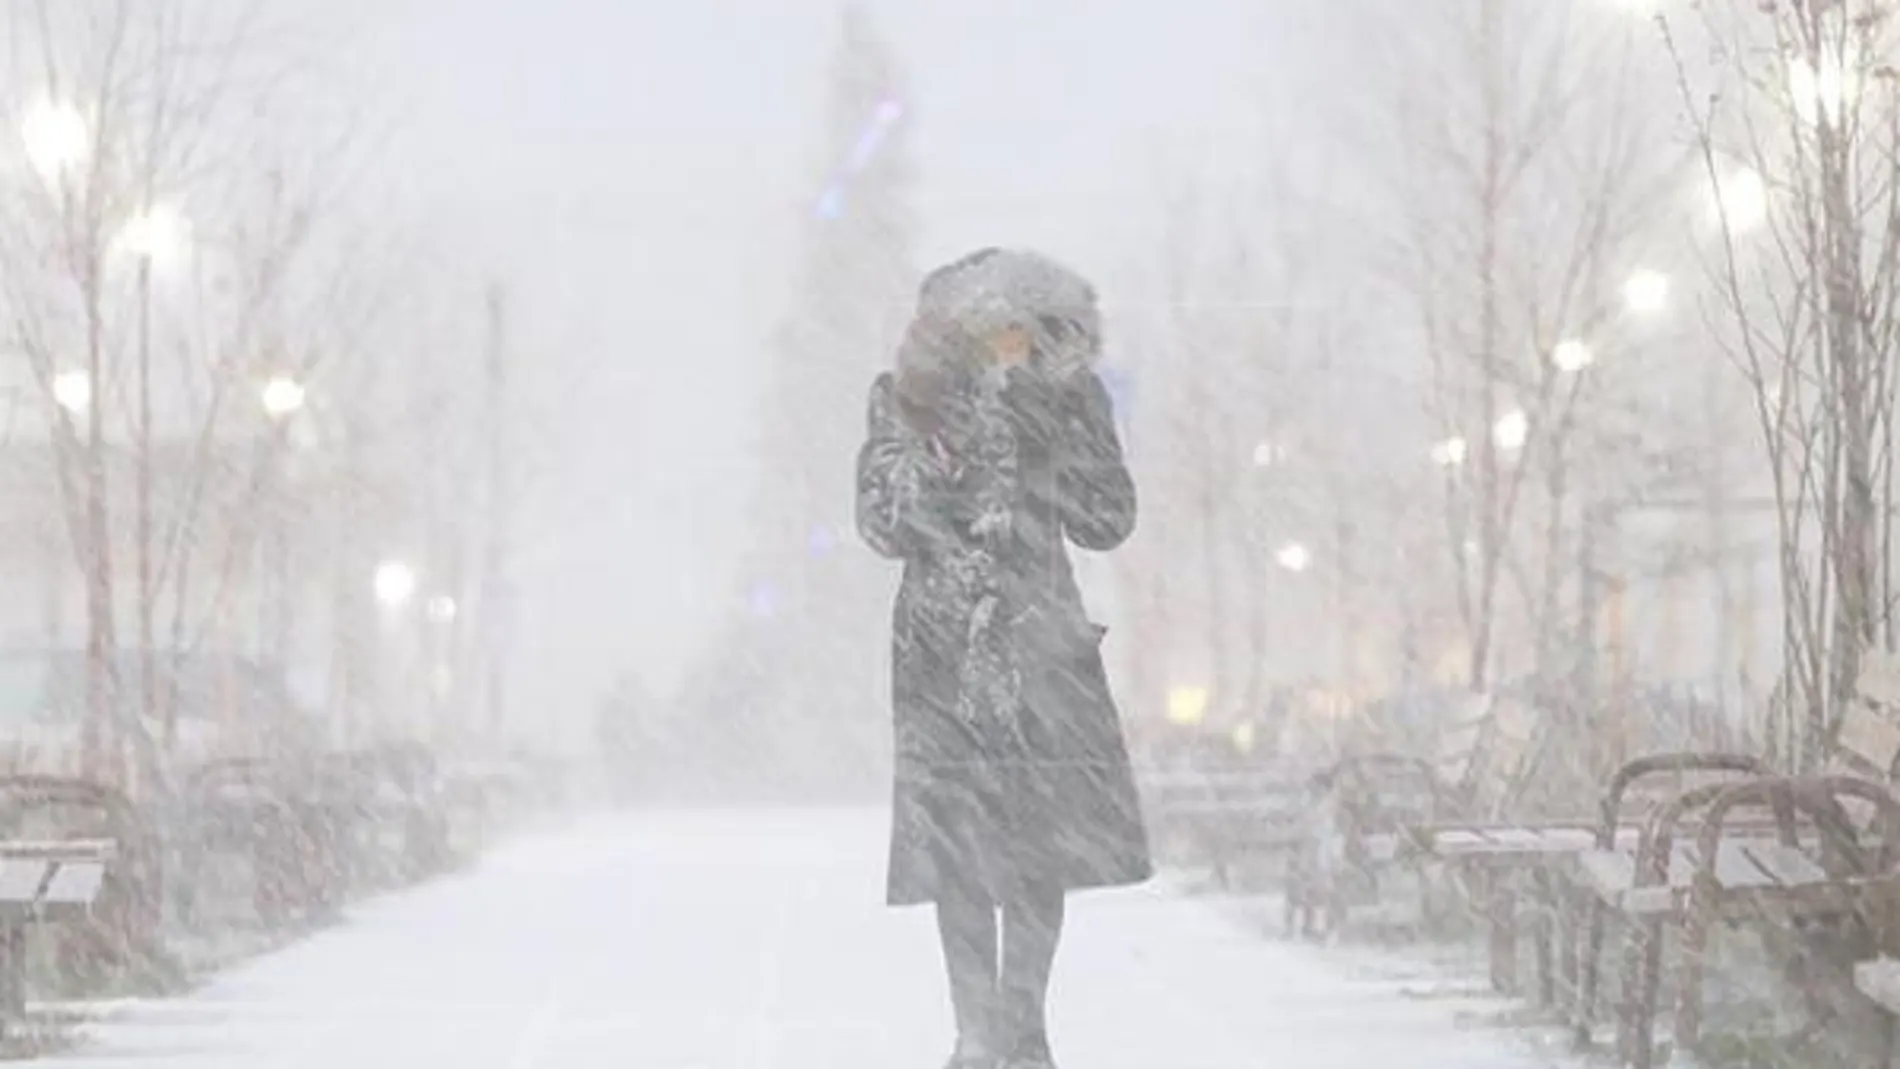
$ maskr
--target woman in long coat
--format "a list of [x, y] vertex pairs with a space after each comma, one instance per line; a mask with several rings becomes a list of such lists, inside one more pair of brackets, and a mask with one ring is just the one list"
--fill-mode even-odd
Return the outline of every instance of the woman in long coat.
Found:
[[871, 389], [866, 440], [857, 467], [857, 518], [861, 535], [876, 552], [905, 565], [893, 619], [896, 768], [888, 896], [893, 905], [936, 903], [958, 1032], [954, 1068], [1050, 1065], [1043, 1004], [1068, 890], [1139, 883], [1152, 873], [1130, 762], [1099, 649], [1104, 630], [1086, 616], [1065, 543], [1106, 551], [1126, 540], [1136, 520], [1135, 490], [1121, 454], [1108, 394], [1093, 367], [1101, 346], [1095, 294], [1083, 280], [1036, 253], [985, 250], [931, 274], [894, 370], [880, 375]]

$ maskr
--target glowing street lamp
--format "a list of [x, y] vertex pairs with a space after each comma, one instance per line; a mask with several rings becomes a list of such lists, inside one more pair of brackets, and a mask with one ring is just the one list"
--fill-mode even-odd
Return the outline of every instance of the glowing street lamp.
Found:
[[1720, 179], [1715, 190], [1715, 212], [1718, 223], [1724, 223], [1734, 234], [1756, 229], [1766, 221], [1769, 205], [1767, 187], [1760, 173], [1751, 168], [1743, 167], [1732, 172]]
[[1302, 573], [1310, 567], [1312, 560], [1310, 551], [1303, 544], [1295, 542], [1283, 546], [1276, 554], [1276, 562], [1287, 571], [1295, 573]]
[[1493, 439], [1498, 448], [1507, 452], [1514, 452], [1523, 448], [1528, 439], [1529, 431], [1528, 416], [1520, 409], [1514, 409], [1499, 418], [1493, 429]]
[[1567, 339], [1557, 344], [1551, 352], [1552, 363], [1560, 371], [1571, 374], [1577, 373], [1590, 366], [1595, 361], [1594, 353], [1588, 344], [1578, 339]]
[[1650, 315], [1662, 312], [1667, 305], [1670, 293], [1670, 281], [1667, 275], [1653, 269], [1643, 268], [1632, 273], [1624, 284], [1622, 293], [1625, 305], [1631, 312], [1642, 315]]
[[267, 381], [260, 392], [260, 402], [265, 413], [273, 419], [283, 420], [301, 410], [306, 400], [306, 391], [303, 385], [296, 380], [287, 376], [274, 376]]
[[89, 411], [92, 397], [91, 382], [85, 370], [73, 369], [55, 373], [51, 385], [53, 399], [58, 406], [74, 416], [84, 415]]
[[1468, 445], [1463, 437], [1454, 436], [1433, 444], [1431, 456], [1434, 463], [1442, 467], [1452, 468], [1461, 466], [1468, 457]]
[[23, 118], [20, 132], [30, 164], [49, 182], [61, 179], [84, 164], [91, 151], [91, 136], [86, 118], [75, 106], [43, 98], [29, 106]]
[[396, 609], [408, 604], [415, 592], [418, 580], [415, 570], [409, 565], [400, 561], [391, 560], [379, 563], [374, 575], [374, 590], [377, 600], [387, 608]]
[[1838, 123], [1846, 105], [1857, 99], [1860, 89], [1858, 73], [1849, 70], [1839, 57], [1827, 56], [1822, 59], [1818, 69], [1802, 57], [1790, 62], [1788, 73], [1788, 88], [1797, 116], [1805, 123], [1813, 125], [1824, 119], [1831, 124]]
[[436, 595], [428, 600], [425, 607], [426, 614], [431, 623], [446, 624], [454, 621], [458, 614], [459, 606], [453, 597], [446, 595]]
[[1208, 688], [1200, 686], [1175, 686], [1168, 691], [1166, 703], [1166, 714], [1169, 722], [1181, 726], [1196, 726], [1204, 721], [1210, 698]]
[[150, 265], [159, 266], [173, 262], [184, 252], [189, 242], [190, 223], [175, 207], [165, 204], [153, 204], [126, 222], [118, 234], [118, 243], [123, 250]]

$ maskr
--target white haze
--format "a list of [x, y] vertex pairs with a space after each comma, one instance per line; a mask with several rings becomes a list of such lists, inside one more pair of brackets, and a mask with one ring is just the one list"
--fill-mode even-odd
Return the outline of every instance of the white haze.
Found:
[[[531, 435], [543, 442], [518, 573], [526, 595], [513, 683], [522, 722], [557, 735], [581, 725], [601, 691], [626, 668], [661, 690], [713, 621], [712, 602], [730, 587], [745, 495], [756, 472], [747, 437], [773, 325], [783, 316], [806, 207], [798, 198], [819, 169], [824, 75], [838, 27], [836, 5], [816, 0], [710, 0], [701, 4], [595, 0], [388, 0], [357, 25], [369, 47], [362, 62], [392, 131], [378, 177], [398, 184], [407, 209], [428, 220], [427, 239], [508, 280], [515, 303], [514, 339], [539, 416]], [[904, 62], [912, 84], [926, 264], [993, 242], [1041, 244], [1101, 277], [1109, 300], [1131, 296], [1121, 281], [1142, 268], [1157, 211], [1157, 175], [1193, 159], [1238, 190], [1258, 176], [1261, 149], [1311, 162], [1325, 150], [1301, 132], [1314, 116], [1292, 103], [1315, 81], [1314, 47], [1326, 43], [1303, 2], [1254, 5], [1194, 0], [1157, 7], [1086, 2], [886, 0], [866, 5]]]

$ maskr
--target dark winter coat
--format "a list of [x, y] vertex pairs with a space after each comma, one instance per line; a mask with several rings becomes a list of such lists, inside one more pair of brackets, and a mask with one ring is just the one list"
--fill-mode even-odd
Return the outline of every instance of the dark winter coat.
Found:
[[957, 465], [944, 461], [940, 443], [956, 439], [955, 405], [943, 425], [923, 431], [900, 411], [894, 375], [880, 375], [870, 391], [868, 433], [857, 466], [857, 522], [863, 538], [876, 552], [905, 565], [893, 616], [895, 782], [888, 897], [893, 905], [935, 901], [950, 891], [1012, 901], [1025, 887], [1074, 889], [1141, 882], [1152, 870], [1127, 750], [1099, 650], [1104, 630], [1086, 617], [1064, 539], [1095, 551], [1113, 549], [1130, 535], [1137, 513], [1134, 487], [1122, 457], [1107, 391], [1093, 369], [1081, 368], [1060, 377], [1015, 371], [1004, 394], [1020, 455], [1010, 534], [997, 558], [1020, 679], [1021, 730], [1004, 742], [987, 736], [956, 713], [971, 605], [943, 564], [956, 540], [967, 536], [970, 503], [980, 473], [956, 475]]

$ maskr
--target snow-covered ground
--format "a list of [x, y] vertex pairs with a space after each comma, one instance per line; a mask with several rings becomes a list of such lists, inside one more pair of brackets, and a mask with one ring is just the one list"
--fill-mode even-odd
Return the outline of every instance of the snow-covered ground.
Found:
[[[264, 1069], [595, 1069], [939, 1069], [951, 1041], [933, 926], [927, 912], [886, 910], [881, 903], [884, 818], [880, 813], [679, 813], [605, 819], [509, 847], [469, 874], [368, 906], [339, 928], [232, 972], [192, 997], [116, 1008], [79, 1051], [59, 1059], [65, 1066]], [[1415, 997], [1417, 979], [1363, 971], [1330, 950], [1280, 943], [1240, 924], [1229, 910], [1153, 888], [1078, 897], [1053, 992], [1052, 1028], [1059, 1061], [1069, 1069], [1359, 1069], [1534, 1069], [1563, 1063], [1518, 1031], [1460, 1025], [1473, 1007], [1453, 999]]]

